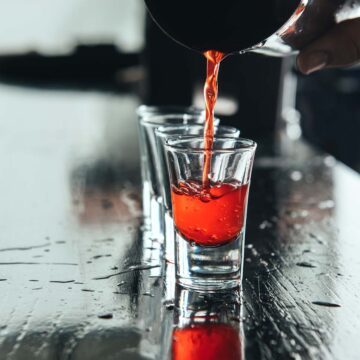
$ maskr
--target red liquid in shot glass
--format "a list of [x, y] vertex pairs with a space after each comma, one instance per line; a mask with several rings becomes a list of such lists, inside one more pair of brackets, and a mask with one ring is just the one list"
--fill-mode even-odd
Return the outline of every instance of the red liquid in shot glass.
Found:
[[242, 358], [241, 343], [238, 331], [231, 326], [226, 324], [203, 324], [181, 329], [175, 329], [173, 333], [172, 346], [172, 360], [241, 360]]
[[223, 245], [232, 241], [238, 236], [244, 226], [248, 185], [241, 185], [237, 183], [232, 183], [210, 184], [205, 190], [200, 182], [192, 181], [179, 183], [178, 187], [172, 186], [172, 198], [174, 222], [179, 233], [187, 240], [201, 246], [216, 246]]

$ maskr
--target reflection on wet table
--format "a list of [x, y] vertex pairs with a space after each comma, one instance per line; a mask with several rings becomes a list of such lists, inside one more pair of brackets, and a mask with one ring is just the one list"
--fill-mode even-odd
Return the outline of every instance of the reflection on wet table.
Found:
[[172, 280], [174, 265], [161, 260], [161, 244], [142, 233], [139, 191], [139, 167], [136, 137], [136, 98], [103, 94], [34, 90], [1, 85], [0, 90], [0, 197], [0, 359], [187, 359], [204, 352], [226, 355], [226, 359], [320, 359], [357, 359], [356, 341], [360, 330], [360, 313], [358, 305], [360, 263], [359, 258], [359, 176], [330, 157], [319, 153], [302, 143], [294, 143], [283, 156], [260, 156], [256, 162], [250, 194], [243, 289], [221, 294], [201, 294], [177, 288]]

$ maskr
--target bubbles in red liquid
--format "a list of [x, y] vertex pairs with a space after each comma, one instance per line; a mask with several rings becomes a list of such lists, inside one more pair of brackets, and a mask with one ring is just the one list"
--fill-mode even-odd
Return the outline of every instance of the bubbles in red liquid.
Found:
[[185, 239], [198, 245], [207, 246], [217, 246], [225, 244], [235, 239], [239, 234], [243, 228], [248, 188], [248, 184], [242, 185], [235, 183], [231, 183], [211, 184], [207, 189], [202, 189], [201, 184], [192, 181], [187, 182], [181, 182], [177, 187], [173, 186], [172, 191], [173, 214], [176, 228]]

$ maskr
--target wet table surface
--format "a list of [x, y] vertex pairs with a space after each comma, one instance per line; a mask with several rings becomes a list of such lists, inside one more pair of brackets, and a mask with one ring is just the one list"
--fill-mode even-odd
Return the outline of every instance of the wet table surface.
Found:
[[[360, 309], [358, 305], [360, 290], [360, 217], [360, 176], [343, 165], [300, 142], [287, 145], [283, 156], [259, 156], [255, 166], [249, 206], [243, 295], [236, 291], [226, 294], [195, 295], [178, 288], [174, 299], [174, 284], [169, 280], [173, 266], [159, 261], [160, 247], [156, 241], [144, 241], [142, 235], [135, 108], [138, 104], [136, 97], [85, 92], [47, 91], [0, 85], [0, 359], [172, 359], [172, 343], [179, 345], [184, 338], [176, 328], [196, 311], [205, 316], [218, 313], [224, 324], [218, 328], [224, 347], [235, 347], [232, 358], [265, 359], [358, 359], [357, 341], [360, 333]], [[209, 334], [208, 343], [215, 343], [216, 327], [202, 333]], [[230, 336], [231, 331], [236, 332], [237, 341]]]

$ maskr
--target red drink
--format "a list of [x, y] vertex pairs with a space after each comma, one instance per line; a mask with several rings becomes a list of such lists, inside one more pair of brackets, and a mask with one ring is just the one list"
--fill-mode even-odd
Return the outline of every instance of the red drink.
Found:
[[241, 185], [237, 183], [226, 183], [209, 185], [208, 189], [203, 187], [201, 183], [193, 181], [179, 183], [178, 187], [172, 186], [172, 197], [174, 221], [177, 229], [185, 239], [198, 245], [209, 246], [217, 246], [225, 244], [235, 239], [239, 234], [243, 228], [245, 217], [245, 209], [248, 190], [248, 185]]
[[207, 59], [207, 75], [204, 88], [204, 95], [206, 107], [206, 119], [204, 133], [204, 141], [205, 155], [203, 177], [203, 184], [205, 188], [209, 186], [209, 179], [208, 175], [211, 169], [211, 151], [213, 146], [214, 136], [214, 109], [216, 104], [218, 93], [218, 82], [217, 82], [220, 64], [221, 60], [224, 58], [225, 54], [217, 51], [208, 51], [203, 54]]
[[237, 330], [231, 326], [226, 324], [213, 324], [209, 324], [197, 325], [182, 329], [175, 329], [173, 333], [172, 350], [172, 360], [241, 360], [242, 358], [241, 343], [239, 334]]

